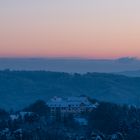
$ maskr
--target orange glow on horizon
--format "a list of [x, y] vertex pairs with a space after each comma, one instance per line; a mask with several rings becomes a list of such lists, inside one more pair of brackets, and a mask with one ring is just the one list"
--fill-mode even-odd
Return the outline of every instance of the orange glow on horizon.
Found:
[[1, 2], [0, 15], [1, 20], [0, 29], [0, 57], [71, 57], [94, 58], [115, 58], [127, 56], [132, 56], [140, 58], [140, 30], [139, 26], [140, 24], [139, 9], [138, 2], [133, 2], [133, 3], [129, 0], [127, 0], [127, 3], [119, 0], [115, 2], [108, 0], [108, 3], [102, 0], [99, 2], [98, 0], [80, 3], [72, 1], [67, 2], [62, 0], [64, 2], [57, 3], [57, 1], [51, 2], [47, 1], [42, 2], [37, 2], [31, 1], [35, 4], [29, 3], [25, 0], [22, 4], [20, 3], [13, 3], [9, 4], [5, 2]]

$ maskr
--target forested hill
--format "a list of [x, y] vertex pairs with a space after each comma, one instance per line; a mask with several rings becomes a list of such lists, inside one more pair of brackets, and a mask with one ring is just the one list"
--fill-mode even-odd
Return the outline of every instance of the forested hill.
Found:
[[125, 103], [139, 105], [140, 107], [140, 78], [126, 77], [127, 76], [108, 74], [92, 73], [88, 73], [83, 75], [79, 74], [73, 74], [53, 72], [37, 71], [10, 71], [6, 70], [4, 71], [0, 71], [0, 108], [8, 108], [6, 109], [14, 108], [18, 109], [28, 105], [29, 104], [35, 101], [35, 100], [42, 99], [47, 101], [50, 97], [57, 96], [67, 96], [86, 95], [100, 100], [109, 101], [117, 103]]

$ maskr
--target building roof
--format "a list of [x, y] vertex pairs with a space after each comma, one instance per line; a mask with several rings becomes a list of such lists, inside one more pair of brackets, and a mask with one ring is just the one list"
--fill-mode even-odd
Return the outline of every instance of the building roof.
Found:
[[70, 107], [68, 106], [74, 107], [78, 107], [82, 104], [83, 104], [88, 107], [93, 108], [95, 107], [95, 105], [89, 102], [89, 100], [85, 97], [71, 97], [65, 98], [55, 97], [53, 98], [47, 102], [47, 105], [50, 107]]

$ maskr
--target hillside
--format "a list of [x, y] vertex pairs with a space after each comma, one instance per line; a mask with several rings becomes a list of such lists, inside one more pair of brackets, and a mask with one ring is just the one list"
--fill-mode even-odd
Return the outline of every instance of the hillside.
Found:
[[10, 108], [18, 109], [28, 105], [38, 99], [49, 100], [47, 99], [53, 96], [60, 96], [83, 95], [87, 95], [91, 97], [93, 97], [100, 100], [109, 101], [117, 103], [125, 103], [139, 105], [140, 107], [140, 78], [129, 77], [118, 75], [109, 74], [89, 73], [83, 75], [79, 74], [73, 74], [53, 72], [37, 71], [10, 71], [6, 70], [4, 71], [0, 71], [0, 106], [1, 108], [12, 109]]
[[120, 74], [131, 77], [140, 77], [140, 70], [136, 70], [138, 71], [125, 71], [117, 73], [115, 74]]

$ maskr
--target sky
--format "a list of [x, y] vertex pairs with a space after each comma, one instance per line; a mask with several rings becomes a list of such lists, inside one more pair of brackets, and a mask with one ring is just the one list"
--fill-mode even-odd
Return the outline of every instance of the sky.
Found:
[[140, 0], [0, 0], [0, 57], [71, 57], [94, 58], [114, 58], [130, 56], [140, 58]]

